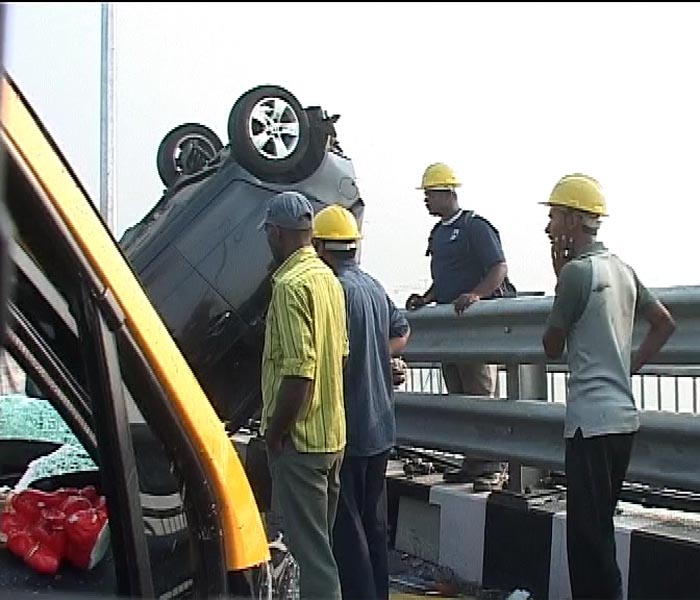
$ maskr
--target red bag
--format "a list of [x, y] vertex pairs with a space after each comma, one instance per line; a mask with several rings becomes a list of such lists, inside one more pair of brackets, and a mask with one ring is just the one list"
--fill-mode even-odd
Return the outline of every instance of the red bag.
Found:
[[93, 507], [91, 501], [82, 495], [75, 494], [67, 497], [61, 505], [60, 509], [64, 514], [65, 518], [79, 511], [88, 509]]
[[90, 569], [96, 565], [105, 553], [108, 539], [108, 522], [105, 497], [99, 495], [93, 485], [80, 489], [63, 488], [50, 493], [28, 489], [12, 495], [0, 518], [0, 531], [7, 539], [7, 548], [21, 558], [36, 572], [53, 575], [57, 572], [63, 559], [80, 569]]
[[84, 569], [90, 569], [95, 563], [94, 551], [98, 546], [98, 540], [106, 534], [106, 512], [101, 512], [94, 508], [81, 510], [66, 518], [66, 534], [68, 541], [65, 556], [68, 561], [75, 566]]

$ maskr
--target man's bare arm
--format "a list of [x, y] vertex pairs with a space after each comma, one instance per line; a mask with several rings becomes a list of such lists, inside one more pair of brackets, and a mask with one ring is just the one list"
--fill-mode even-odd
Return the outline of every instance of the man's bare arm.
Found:
[[559, 359], [562, 355], [565, 347], [566, 338], [567, 334], [564, 330], [558, 327], [549, 327], [545, 332], [542, 341], [545, 353], [548, 359], [553, 360]]
[[505, 262], [500, 262], [492, 266], [482, 280], [471, 292], [481, 298], [490, 297], [502, 284], [508, 272], [507, 265]]
[[408, 342], [410, 335], [410, 331], [404, 335], [399, 337], [390, 338], [389, 342], [391, 355], [394, 356], [399, 355], [405, 348]]
[[434, 286], [435, 285], [431, 285], [427, 291], [423, 295], [414, 293], [409, 296], [406, 302], [406, 310], [414, 310], [422, 307], [435, 301]]
[[652, 359], [665, 344], [675, 330], [676, 327], [675, 322], [665, 306], [660, 302], [656, 301], [648, 305], [641, 310], [641, 315], [649, 322], [650, 327], [638, 350], [633, 357], [631, 364], [631, 373], [633, 374], [639, 371], [648, 361]]

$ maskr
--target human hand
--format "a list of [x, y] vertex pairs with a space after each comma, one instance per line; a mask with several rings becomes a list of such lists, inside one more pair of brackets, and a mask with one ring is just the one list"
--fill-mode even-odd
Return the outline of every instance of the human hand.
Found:
[[427, 303], [424, 296], [419, 294], [414, 293], [409, 296], [406, 302], [406, 310], [415, 310], [422, 307], [426, 305]]
[[398, 357], [392, 357], [391, 360], [391, 364], [393, 385], [396, 387], [402, 385], [406, 380], [406, 374], [407, 366], [405, 362], [402, 358]]
[[458, 296], [453, 303], [455, 310], [456, 314], [461, 315], [464, 311], [468, 307], [480, 300], [480, 296], [476, 294], [472, 293], [465, 293]]
[[556, 276], [558, 277], [564, 265], [572, 259], [574, 255], [574, 245], [573, 238], [562, 235], [551, 240], [551, 255], [553, 268]]
[[283, 444], [282, 443], [282, 438], [274, 436], [269, 435], [269, 431], [265, 435], [265, 441], [268, 454], [274, 457], [278, 456], [282, 451]]

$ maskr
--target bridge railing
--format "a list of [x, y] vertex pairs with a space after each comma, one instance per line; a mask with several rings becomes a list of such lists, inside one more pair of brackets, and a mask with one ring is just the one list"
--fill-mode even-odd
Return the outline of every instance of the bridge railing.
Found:
[[[511, 461], [511, 483], [522, 488], [540, 473], [527, 467], [562, 471], [564, 455], [563, 427], [566, 395], [566, 358], [548, 364], [542, 350], [541, 339], [552, 303], [552, 297], [525, 297], [480, 302], [458, 317], [450, 306], [433, 306], [407, 313], [413, 333], [403, 356], [411, 367], [404, 390], [397, 393], [396, 407], [398, 443], [408, 445]], [[628, 480], [651, 485], [700, 492], [700, 417], [698, 413], [698, 380], [700, 376], [700, 286], [654, 289], [676, 320], [677, 330], [653, 363], [632, 379], [638, 408], [642, 410], [640, 431], [636, 438], [628, 476]], [[501, 365], [500, 400], [447, 395], [439, 364], [452, 361], [477, 362]], [[643, 320], [635, 328], [633, 343], [637, 348], [646, 330]]]
[[[632, 378], [632, 385], [636, 406], [641, 410], [654, 410], [697, 414], [700, 394], [700, 366], [688, 365], [654, 365], [643, 368], [640, 374], [635, 374]], [[406, 381], [399, 389], [401, 391], [434, 394], [448, 394], [441, 370], [441, 364], [436, 362], [416, 362], [409, 364]], [[564, 365], [547, 365], [547, 400], [551, 402], [560, 402], [565, 403], [568, 395], [568, 368]], [[507, 398], [507, 373], [505, 365], [498, 365], [499, 375], [499, 398]]]

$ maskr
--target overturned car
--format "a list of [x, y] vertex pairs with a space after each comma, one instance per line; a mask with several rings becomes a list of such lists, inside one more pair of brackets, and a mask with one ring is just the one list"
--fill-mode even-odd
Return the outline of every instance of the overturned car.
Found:
[[120, 244], [154, 304], [222, 419], [235, 431], [253, 416], [260, 404], [260, 366], [264, 332], [264, 320], [271, 293], [270, 276], [275, 268], [264, 231], [258, 230], [270, 198], [280, 191], [293, 190], [305, 193], [317, 211], [329, 204], [339, 204], [351, 210], [361, 225], [365, 206], [356, 185], [352, 161], [341, 151], [336, 132], [337, 115], [330, 115], [319, 106], [302, 107], [294, 95], [280, 86], [264, 85], [248, 90], [233, 104], [228, 121], [228, 144], [224, 145], [208, 127], [190, 122], [175, 128], [164, 137], [157, 154], [157, 168], [166, 190], [149, 213], [123, 235]]

